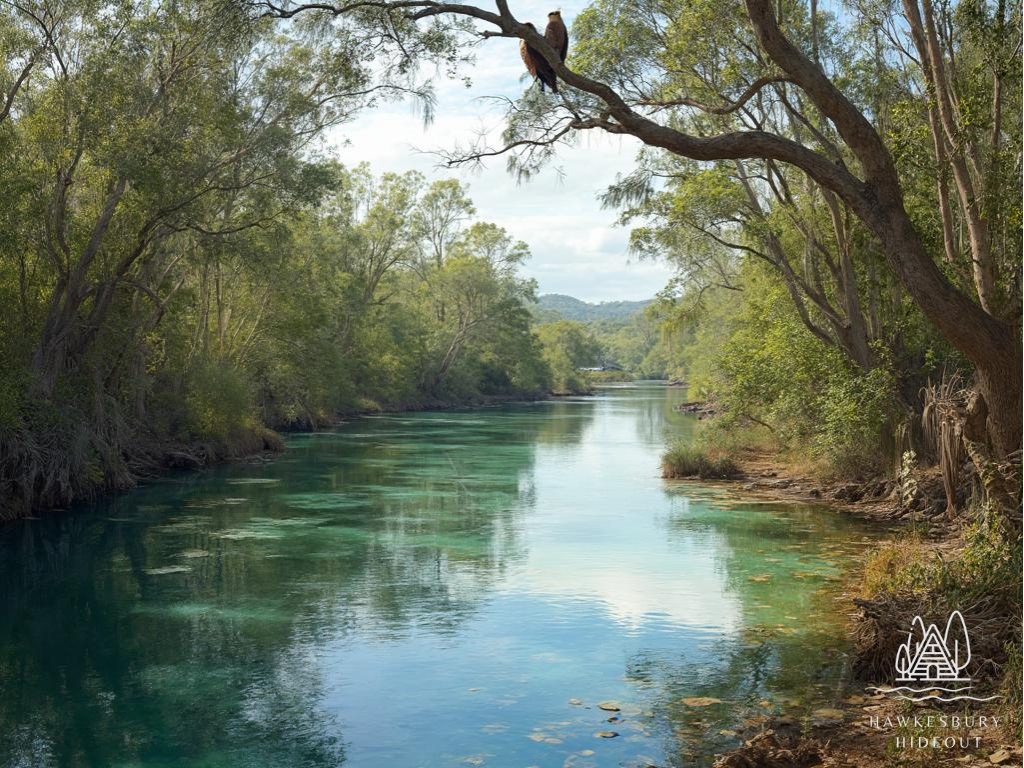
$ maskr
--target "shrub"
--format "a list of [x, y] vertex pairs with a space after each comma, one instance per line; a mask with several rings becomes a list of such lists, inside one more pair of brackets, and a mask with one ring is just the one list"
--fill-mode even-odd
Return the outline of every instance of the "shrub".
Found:
[[731, 479], [740, 475], [739, 469], [735, 463], [730, 457], [722, 455], [716, 455], [711, 452], [689, 446], [674, 446], [667, 451], [662, 458], [662, 477], [669, 478], [677, 478], [696, 477], [702, 479]]

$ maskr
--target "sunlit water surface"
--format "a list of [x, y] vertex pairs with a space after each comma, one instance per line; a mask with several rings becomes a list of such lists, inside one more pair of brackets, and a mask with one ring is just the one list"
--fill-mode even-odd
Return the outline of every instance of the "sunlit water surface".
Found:
[[[868, 545], [871, 535], [829, 511], [743, 500], [725, 489], [659, 480], [658, 461], [667, 439], [691, 434], [696, 421], [671, 410], [681, 393], [655, 386], [604, 389], [595, 397], [462, 411], [390, 415], [359, 419], [330, 432], [290, 437], [285, 455], [272, 463], [236, 465], [168, 478], [83, 510], [0, 529], [0, 766], [384, 767], [699, 765], [738, 741], [733, 732], [771, 712], [803, 712], [833, 700], [846, 673], [843, 602], [838, 600], [844, 570]], [[619, 703], [618, 715], [595, 706], [609, 699]]]

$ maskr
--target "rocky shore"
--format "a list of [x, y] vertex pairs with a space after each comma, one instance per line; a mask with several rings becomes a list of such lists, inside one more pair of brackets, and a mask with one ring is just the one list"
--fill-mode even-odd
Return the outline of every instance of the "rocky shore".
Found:
[[[805, 718], [777, 717], [750, 724], [741, 734], [744, 745], [718, 757], [714, 768], [802, 768], [819, 765], [840, 768], [870, 768], [947, 766], [961, 768], [1022, 767], [1022, 746], [1004, 724], [991, 721], [992, 708], [965, 707], [963, 701], [943, 704], [933, 701], [912, 703], [869, 691], [870, 682], [851, 681], [845, 691], [838, 691], [831, 708], [812, 711]], [[787, 465], [767, 452], [745, 451], [735, 458], [741, 472], [740, 478], [721, 482], [740, 489], [746, 494], [789, 502], [825, 505], [884, 528], [896, 537], [903, 531], [914, 531], [918, 538], [916, 545], [945, 558], [957, 557], [963, 520], [948, 517], [941, 478], [935, 470], [917, 471], [910, 492], [891, 479], [873, 478], [858, 482], [822, 480]], [[866, 618], [863, 608], [857, 611], [861, 586], [856, 575], [845, 596], [850, 602], [849, 630], [852, 646], [859, 626]], [[972, 713], [972, 727], [951, 728], [951, 717]], [[979, 715], [989, 716], [983, 725]]]
[[849, 514], [899, 530], [903, 526], [913, 524], [920, 530], [942, 539], [959, 531], [959, 526], [953, 525], [946, 513], [946, 504], [941, 475], [936, 467], [915, 470], [913, 485], [902, 489], [892, 478], [876, 477], [859, 480], [823, 480], [785, 464], [772, 454], [762, 451], [746, 450], [733, 457], [742, 472], [738, 479], [730, 482], [737, 485], [746, 493], [809, 504], [822, 503]]

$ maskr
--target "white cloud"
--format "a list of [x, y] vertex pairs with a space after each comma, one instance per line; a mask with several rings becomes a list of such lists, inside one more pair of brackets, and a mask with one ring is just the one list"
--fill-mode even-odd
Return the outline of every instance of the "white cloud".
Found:
[[[480, 218], [497, 223], [530, 245], [533, 257], [523, 271], [538, 280], [541, 292], [567, 293], [589, 301], [649, 298], [664, 286], [671, 272], [665, 265], [631, 260], [627, 253], [628, 230], [615, 226], [616, 212], [602, 209], [596, 197], [620, 174], [631, 170], [638, 145], [633, 139], [596, 134], [582, 136], [579, 145], [561, 150], [552, 165], [529, 182], [520, 184], [506, 172], [504, 157], [490, 158], [479, 171], [438, 168], [438, 157], [428, 152], [471, 144], [481, 133], [496, 138], [503, 127], [500, 109], [483, 97], [498, 96], [517, 97], [528, 84], [519, 81], [523, 70], [516, 40], [492, 40], [480, 48], [477, 62], [467, 73], [472, 79], [472, 87], [466, 88], [461, 81], [438, 79], [434, 83], [438, 99], [437, 118], [427, 128], [411, 103], [388, 104], [339, 128], [331, 138], [338, 158], [347, 165], [368, 161], [376, 172], [418, 170], [431, 179], [456, 176], [468, 184]], [[532, 20], [542, 28], [549, 6], [525, 1], [513, 9], [522, 20]], [[562, 5], [563, 14], [569, 22], [583, 3]]]

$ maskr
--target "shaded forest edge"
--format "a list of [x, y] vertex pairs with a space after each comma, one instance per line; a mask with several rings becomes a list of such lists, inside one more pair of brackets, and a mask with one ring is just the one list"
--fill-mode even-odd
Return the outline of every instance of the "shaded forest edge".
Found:
[[[150, 260], [132, 270], [111, 258], [131, 246], [133, 236], [117, 230], [104, 234], [105, 250], [82, 254], [72, 273], [57, 270], [44, 252], [25, 249], [0, 261], [0, 292], [8, 311], [0, 328], [0, 352], [7, 364], [0, 369], [0, 521], [92, 499], [100, 492], [127, 487], [166, 468], [196, 467], [282, 447], [275, 431], [314, 430], [356, 413], [449, 407], [542, 397], [551, 391], [587, 391], [590, 382], [576, 368], [597, 359], [596, 346], [532, 318], [535, 283], [520, 273], [529, 248], [497, 225], [478, 220], [465, 186], [449, 178], [429, 184], [417, 173], [375, 175], [364, 165], [350, 170], [330, 161], [302, 163], [302, 178], [273, 176], [294, 150], [286, 140], [261, 166], [232, 173], [259, 173], [305, 198], [284, 209], [244, 184], [236, 188], [219, 175], [178, 181], [189, 185], [228, 184], [207, 206], [191, 203], [187, 216], [144, 249]], [[83, 202], [66, 212], [62, 238], [85, 238], [80, 247], [90, 250], [88, 232], [107, 226], [101, 183], [95, 209]], [[115, 210], [126, 195], [131, 206], [162, 204], [128, 188], [106, 190], [106, 200]], [[161, 292], [142, 283], [138, 269], [152, 277]], [[205, 229], [228, 226], [229, 232], [212, 236]], [[137, 224], [126, 209], [122, 226]]]

